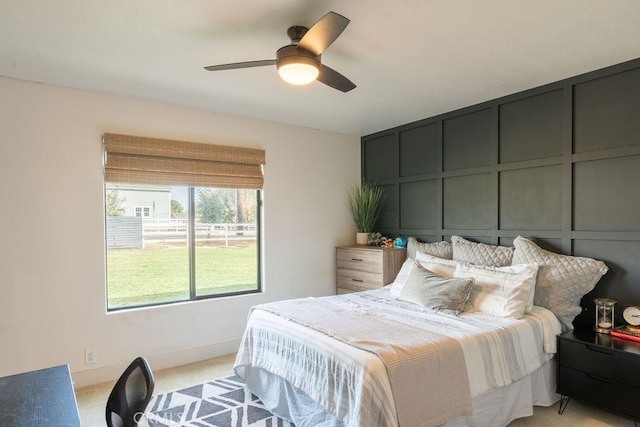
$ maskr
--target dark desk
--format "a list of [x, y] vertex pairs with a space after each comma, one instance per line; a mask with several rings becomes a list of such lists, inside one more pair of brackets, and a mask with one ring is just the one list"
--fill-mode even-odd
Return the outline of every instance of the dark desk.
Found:
[[0, 427], [77, 427], [81, 426], [76, 401], [68, 365], [59, 366], [0, 378]]

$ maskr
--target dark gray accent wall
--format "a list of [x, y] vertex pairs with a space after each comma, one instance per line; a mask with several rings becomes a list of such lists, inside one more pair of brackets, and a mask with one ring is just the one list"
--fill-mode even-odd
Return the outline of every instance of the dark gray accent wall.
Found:
[[610, 269], [592, 292], [583, 299], [583, 322], [592, 315], [594, 296], [607, 296], [620, 300], [621, 306], [640, 303], [640, 59], [547, 85], [362, 137], [362, 179], [382, 185], [387, 196], [384, 209], [385, 215], [378, 225], [382, 234], [415, 236], [425, 241], [449, 240], [452, 235], [460, 235], [480, 242], [508, 245], [519, 235], [531, 238], [545, 249], [572, 255], [593, 257], [605, 261]]

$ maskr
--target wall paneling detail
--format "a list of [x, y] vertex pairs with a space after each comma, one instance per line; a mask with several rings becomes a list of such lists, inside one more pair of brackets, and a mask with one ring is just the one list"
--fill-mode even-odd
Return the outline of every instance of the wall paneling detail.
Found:
[[640, 149], [640, 59], [638, 59], [547, 85], [362, 137], [363, 179], [383, 186], [387, 195], [384, 218], [379, 223], [380, 232], [389, 235], [414, 235], [425, 241], [449, 240], [451, 235], [460, 235], [480, 242], [509, 245], [518, 234], [532, 238], [545, 249], [578, 256], [588, 256], [604, 260], [611, 269], [582, 303], [588, 309], [594, 296], [606, 295], [625, 303], [640, 304]]

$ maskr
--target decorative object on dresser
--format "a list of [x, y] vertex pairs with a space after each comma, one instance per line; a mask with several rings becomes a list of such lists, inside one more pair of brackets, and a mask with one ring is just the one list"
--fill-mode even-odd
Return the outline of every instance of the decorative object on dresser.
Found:
[[396, 237], [394, 241], [394, 247], [399, 248], [406, 248], [407, 246], [407, 240], [404, 236], [400, 235]]
[[362, 247], [336, 247], [337, 278], [337, 293], [340, 294], [381, 288], [394, 280], [406, 258], [406, 249], [402, 248]]
[[606, 298], [595, 298], [593, 301], [596, 308], [594, 330], [599, 333], [609, 334], [614, 326], [615, 316], [615, 305], [618, 301]]
[[632, 329], [632, 326], [621, 326], [611, 330], [610, 334], [612, 337], [624, 339], [633, 341], [640, 342], [640, 331], [636, 328]]
[[382, 188], [366, 182], [358, 186], [354, 186], [348, 194], [347, 203], [348, 208], [352, 216], [357, 232], [357, 245], [368, 246], [369, 236], [382, 212], [383, 203], [385, 196]]
[[640, 407], [637, 402], [640, 391], [640, 343], [616, 338], [607, 334], [600, 334], [585, 328], [580, 328], [558, 335], [558, 366], [557, 393], [561, 394], [560, 415], [564, 412], [570, 398], [580, 399], [635, 418], [640, 420]]
[[628, 324], [629, 329], [635, 332], [640, 332], [640, 306], [627, 306], [623, 311], [623, 318]]
[[385, 245], [388, 240], [393, 240], [386, 237], [384, 237], [381, 233], [377, 232], [371, 232], [373, 233], [369, 233], [368, 240], [368, 245], [371, 246], [385, 246]]
[[640, 306], [628, 306], [623, 311], [623, 318], [627, 324], [612, 329], [610, 334], [614, 337], [640, 342]]

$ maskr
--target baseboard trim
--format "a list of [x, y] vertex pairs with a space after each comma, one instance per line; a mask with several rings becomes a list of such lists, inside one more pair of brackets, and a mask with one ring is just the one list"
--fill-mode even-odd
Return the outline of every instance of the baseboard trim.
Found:
[[[241, 340], [233, 340], [201, 347], [187, 349], [174, 352], [150, 355], [145, 355], [149, 363], [154, 371], [179, 366], [225, 355], [237, 352]], [[85, 370], [77, 371], [71, 373], [74, 385], [76, 389], [105, 382], [109, 382], [117, 380], [124, 370], [133, 359]]]

